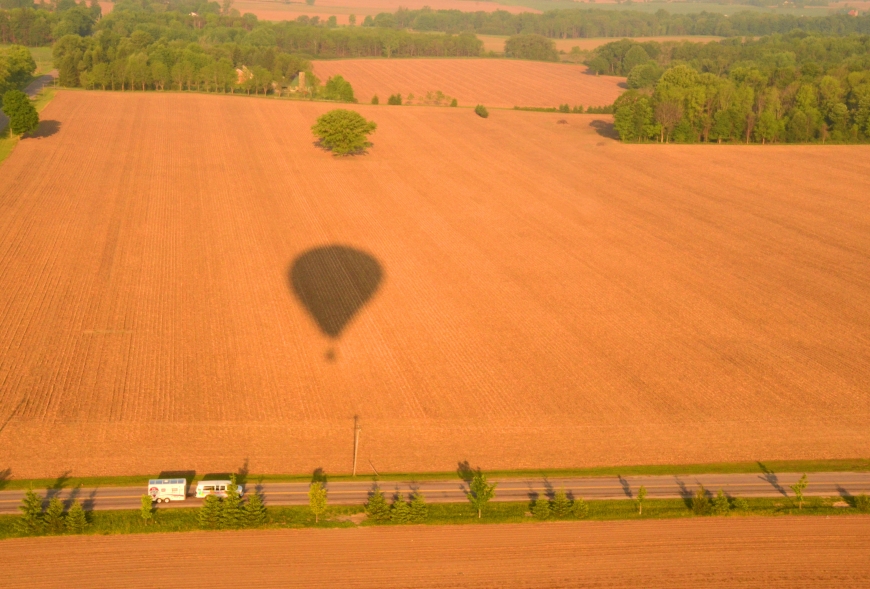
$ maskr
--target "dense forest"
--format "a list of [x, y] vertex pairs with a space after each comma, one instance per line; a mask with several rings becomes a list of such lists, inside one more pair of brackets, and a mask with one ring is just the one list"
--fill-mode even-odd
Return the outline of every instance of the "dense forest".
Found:
[[629, 91], [614, 102], [615, 126], [624, 141], [733, 142], [838, 142], [845, 143], [870, 141], [870, 35], [826, 36], [795, 31], [787, 35], [774, 35], [754, 40], [731, 39], [704, 44], [619, 41], [599, 47], [589, 61], [590, 67], [602, 73], [628, 76]]

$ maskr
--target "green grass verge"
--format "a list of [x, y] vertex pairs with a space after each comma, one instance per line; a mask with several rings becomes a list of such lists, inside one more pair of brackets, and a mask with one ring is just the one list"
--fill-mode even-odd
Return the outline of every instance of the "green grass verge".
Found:
[[[759, 473], [772, 472], [780, 473], [847, 472], [870, 472], [870, 458], [852, 459], [771, 461], [670, 465], [649, 465], [563, 469], [493, 470], [485, 471], [489, 478], [543, 478], [678, 475]], [[37, 489], [112, 486], [136, 486], [145, 484], [148, 479], [158, 477], [157, 473], [146, 475], [99, 477], [62, 477], [50, 479], [16, 479], [0, 474], [0, 490]], [[330, 481], [370, 480], [399, 481], [449, 480], [459, 478], [456, 471], [446, 472], [414, 473], [382, 473], [377, 476], [369, 475], [359, 475], [355, 478], [347, 474], [327, 474]], [[312, 479], [312, 474], [249, 474], [239, 477], [243, 483], [278, 482], [306, 482]], [[228, 478], [228, 472], [194, 476], [191, 482], [209, 478]], [[167, 477], [184, 476], [179, 474], [166, 474]]]
[[[21, 138], [17, 136], [12, 136], [7, 125], [4, 129], [0, 130], [0, 165], [9, 156]], [[37, 111], [41, 112], [54, 96], [57, 91], [53, 88], [46, 88], [34, 101], [34, 105]], [[0, 489], [3, 489], [3, 480], [0, 478]]]
[[[191, 508], [157, 510], [153, 521], [145, 525], [137, 510], [96, 511], [87, 513], [89, 524], [85, 533], [91, 535], [187, 532], [200, 530], [197, 520], [197, 509]], [[536, 523], [540, 521], [530, 516], [530, 504], [526, 502], [492, 503], [486, 507], [482, 518], [478, 519], [475, 511], [468, 503], [429, 504], [429, 518], [424, 525], [481, 525], [511, 523]], [[657, 499], [644, 501], [643, 516], [638, 515], [636, 504], [628, 500], [588, 501], [589, 513], [585, 520], [595, 521], [668, 519], [718, 516], [695, 516], [689, 502], [679, 499]], [[813, 516], [840, 517], [859, 514], [854, 508], [833, 507], [834, 502], [841, 501], [841, 497], [831, 498], [812, 497], [805, 501], [802, 510], [790, 498], [748, 498], [746, 510], [733, 510], [726, 517], [760, 516], [765, 517], [792, 516]], [[268, 507], [268, 522], [263, 529], [324, 528], [356, 527], [349, 516], [363, 512], [362, 506], [331, 506], [319, 523], [315, 523], [311, 512], [305, 506]], [[17, 515], [0, 515], [0, 539], [18, 537], [14, 530]], [[402, 525], [389, 522], [362, 521], [361, 526]], [[575, 517], [564, 521], [578, 521]]]

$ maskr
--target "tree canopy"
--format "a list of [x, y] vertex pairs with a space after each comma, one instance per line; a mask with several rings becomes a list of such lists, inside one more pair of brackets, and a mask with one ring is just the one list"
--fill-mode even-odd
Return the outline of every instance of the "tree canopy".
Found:
[[9, 90], [3, 95], [2, 110], [9, 119], [9, 127], [11, 132], [16, 135], [19, 135], [33, 131], [39, 126], [39, 117], [35, 108], [25, 93], [17, 90]]
[[312, 131], [319, 139], [322, 146], [338, 156], [363, 153], [371, 144], [368, 140], [368, 135], [374, 132], [377, 127], [376, 123], [366, 120], [359, 112], [343, 109], [335, 109], [318, 118], [316, 124], [312, 127]]
[[796, 32], [746, 41], [730, 40], [705, 44], [661, 44], [653, 42], [640, 43], [624, 40], [600, 47], [589, 62], [591, 67], [619, 74], [628, 73], [629, 90], [614, 102], [615, 127], [624, 141], [733, 142], [792, 142], [831, 142], [850, 143], [870, 141], [870, 35], [834, 37]]

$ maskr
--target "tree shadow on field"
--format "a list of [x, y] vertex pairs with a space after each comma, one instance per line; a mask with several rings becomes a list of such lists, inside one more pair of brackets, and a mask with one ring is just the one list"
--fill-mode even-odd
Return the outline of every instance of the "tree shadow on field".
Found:
[[632, 499], [633, 496], [630, 484], [626, 479], [619, 474], [618, 479], [622, 487], [623, 492], [627, 498]]
[[328, 477], [325, 471], [322, 467], [318, 467], [313, 471], [311, 480], [311, 484], [320, 483], [324, 486], [326, 486], [328, 482]]
[[51, 136], [59, 132], [61, 125], [60, 121], [52, 120], [42, 120], [39, 124], [36, 130], [25, 135], [25, 138], [43, 138]]
[[589, 126], [595, 130], [597, 134], [603, 137], [615, 140], [619, 140], [619, 136], [612, 122], [597, 119], [590, 122]]
[[8, 485], [11, 480], [11, 468], [6, 468], [0, 472], [0, 490], [2, 490]]
[[333, 152], [331, 148], [324, 145], [322, 139], [319, 139], [313, 143], [314, 146], [332, 155], [337, 158], [341, 158], [366, 155], [368, 154], [368, 149], [375, 145], [371, 142], [366, 142], [366, 146], [364, 148], [349, 152], [345, 154], [338, 154]]
[[46, 503], [54, 497], [59, 496], [65, 485], [70, 478], [71, 471], [68, 470], [57, 477], [52, 485], [47, 490], [45, 498]]
[[776, 473], [769, 469], [764, 464], [759, 461], [757, 463], [763, 474], [760, 478], [768, 483], [772, 486], [785, 497], [788, 497], [788, 493], [781, 485], [778, 480]]
[[675, 481], [679, 488], [679, 493], [685, 504], [688, 509], [691, 509], [693, 504], [693, 498], [694, 496], [692, 492], [681, 479], [675, 476]]
[[[343, 245], [329, 245], [309, 249], [298, 256], [288, 268], [287, 275], [291, 291], [317, 325], [322, 333], [333, 341], [338, 339], [348, 324], [376, 293], [384, 277], [382, 265], [371, 255], [358, 249]], [[335, 361], [335, 351], [331, 347], [326, 354], [327, 361]]]

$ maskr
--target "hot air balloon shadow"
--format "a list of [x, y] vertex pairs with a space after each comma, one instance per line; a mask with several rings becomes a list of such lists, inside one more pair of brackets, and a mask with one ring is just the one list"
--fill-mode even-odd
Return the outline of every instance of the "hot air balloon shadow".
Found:
[[383, 279], [383, 271], [379, 262], [369, 254], [351, 247], [340, 245], [328, 245], [307, 250], [294, 260], [288, 271], [289, 283], [294, 294], [318, 326], [322, 333], [331, 339], [333, 344], [324, 355], [329, 362], [336, 359], [334, 344], [347, 325], [376, 292]]

